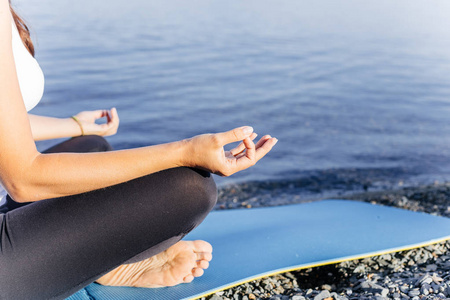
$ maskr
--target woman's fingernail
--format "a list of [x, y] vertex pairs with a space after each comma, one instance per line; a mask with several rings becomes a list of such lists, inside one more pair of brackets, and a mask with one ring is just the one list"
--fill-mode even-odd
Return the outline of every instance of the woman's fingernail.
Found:
[[243, 128], [243, 133], [246, 134], [251, 134], [253, 132], [253, 128], [249, 126], [247, 126]]

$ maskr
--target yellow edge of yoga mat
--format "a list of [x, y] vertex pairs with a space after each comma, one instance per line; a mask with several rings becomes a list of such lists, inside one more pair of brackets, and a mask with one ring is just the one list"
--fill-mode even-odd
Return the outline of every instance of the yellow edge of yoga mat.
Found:
[[306, 264], [280, 269], [270, 272], [247, 278], [218, 288], [214, 290], [204, 294], [198, 296], [194, 298], [185, 298], [187, 299], [196, 300], [233, 287], [255, 280], [287, 272], [305, 269], [307, 268], [318, 267], [326, 265], [336, 264], [341, 262], [355, 260], [370, 257], [410, 250], [424, 247], [444, 242], [450, 240], [450, 234], [449, 236], [439, 239], [432, 240], [424, 243], [420, 243], [407, 247], [401, 248], [403, 247], [388, 249], [383, 251], [379, 251], [365, 254], [360, 256], [352, 256], [344, 257], [339, 259], [322, 261], [314, 263]]

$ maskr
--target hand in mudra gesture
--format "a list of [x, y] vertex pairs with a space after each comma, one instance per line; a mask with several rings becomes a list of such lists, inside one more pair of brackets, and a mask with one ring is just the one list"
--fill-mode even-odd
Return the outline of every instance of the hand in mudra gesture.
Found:
[[[237, 172], [248, 168], [252, 166], [269, 152], [278, 140], [268, 135], [263, 136], [256, 144], [252, 141], [256, 138], [257, 134], [253, 132], [253, 127], [245, 126], [225, 132], [213, 134], [207, 134], [196, 136], [186, 141], [189, 149], [186, 160], [186, 165], [205, 169], [215, 174], [223, 176], [229, 176]], [[242, 141], [238, 146], [229, 151], [224, 150], [225, 145], [238, 141]]]
[[[110, 136], [116, 134], [119, 124], [119, 117], [116, 108], [109, 110], [83, 111], [75, 115], [83, 129], [83, 135], [91, 135]], [[97, 124], [95, 121], [102, 118], [106, 118], [106, 123], [101, 124]]]

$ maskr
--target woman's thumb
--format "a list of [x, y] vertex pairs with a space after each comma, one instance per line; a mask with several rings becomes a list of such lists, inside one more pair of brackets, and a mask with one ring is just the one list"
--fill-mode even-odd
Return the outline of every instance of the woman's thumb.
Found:
[[232, 130], [226, 132], [220, 133], [217, 134], [219, 139], [223, 145], [243, 140], [251, 135], [254, 129], [250, 126], [244, 126], [242, 127], [236, 128]]

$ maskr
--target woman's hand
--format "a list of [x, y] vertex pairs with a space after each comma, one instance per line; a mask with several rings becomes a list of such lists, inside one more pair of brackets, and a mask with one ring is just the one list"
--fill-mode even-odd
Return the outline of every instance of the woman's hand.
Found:
[[[116, 108], [112, 108], [110, 111], [106, 110], [86, 111], [81, 112], [75, 115], [75, 116], [79, 121], [82, 127], [84, 135], [94, 135], [107, 136], [114, 135], [117, 131], [119, 124], [119, 119], [118, 114]], [[95, 120], [106, 117], [107, 122], [103, 124], [96, 124]]]
[[[278, 140], [268, 135], [263, 136], [255, 145], [253, 141], [257, 135], [253, 131], [253, 127], [245, 126], [221, 133], [200, 135], [192, 138], [186, 141], [188, 150], [185, 159], [185, 165], [205, 169], [213, 173], [223, 176], [229, 176], [237, 172], [248, 168], [252, 166], [269, 152]], [[237, 147], [229, 151], [224, 151], [224, 146], [237, 141], [242, 141]]]

